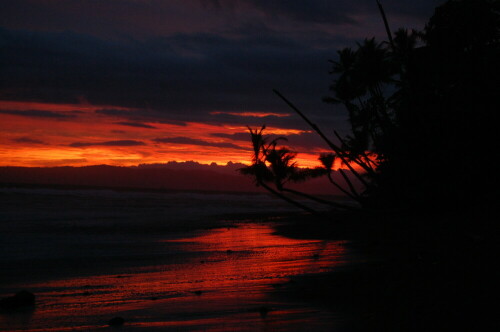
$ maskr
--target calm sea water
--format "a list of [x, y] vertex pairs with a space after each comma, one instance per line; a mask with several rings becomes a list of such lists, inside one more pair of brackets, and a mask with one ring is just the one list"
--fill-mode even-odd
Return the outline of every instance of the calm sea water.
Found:
[[[275, 235], [270, 224], [257, 217], [266, 214], [267, 220], [284, 215], [302, 213], [285, 203], [263, 194], [146, 193], [142, 192], [117, 192], [106, 190], [73, 190], [0, 188], [0, 298], [26, 288], [37, 295], [36, 310], [14, 314], [0, 314], [0, 330], [62, 331], [67, 330], [105, 330], [107, 320], [117, 315], [127, 319], [124, 329], [232, 331], [279, 330], [305, 331], [307, 326], [327, 331], [334, 325], [334, 314], [304, 304], [278, 301], [270, 296], [277, 285], [289, 282], [291, 277], [306, 273], [317, 273], [333, 269], [345, 260], [345, 249], [341, 242], [312, 240], [294, 240]], [[263, 306], [270, 312], [265, 315], [260, 312]]]

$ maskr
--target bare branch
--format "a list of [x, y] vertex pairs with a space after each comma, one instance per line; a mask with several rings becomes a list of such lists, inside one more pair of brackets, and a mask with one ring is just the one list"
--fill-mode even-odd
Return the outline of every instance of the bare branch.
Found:
[[343, 188], [342, 186], [333, 180], [333, 179], [330, 173], [328, 173], [327, 176], [330, 182], [343, 193], [353, 199], [357, 201], [359, 201], [359, 196], [355, 196], [354, 194], [356, 193], [351, 193]]
[[272, 90], [276, 94], [303, 119], [307, 123], [318, 133], [318, 134], [329, 146], [335, 152], [336, 152], [352, 173], [367, 187], [370, 185], [366, 182], [363, 178], [348, 162], [343, 155], [344, 153], [341, 148], [336, 145], [327, 138], [319, 128], [316, 124], [312, 123], [302, 112], [278, 91], [275, 89]]
[[314, 214], [318, 214], [318, 212], [313, 209], [306, 206], [294, 200], [293, 200], [279, 192], [270, 187], [261, 181], [258, 184], [276, 196], [295, 206], [308, 212]]
[[[372, 168], [360, 159], [358, 158], [354, 158], [353, 161], [368, 172], [372, 174], [374, 174], [374, 172]], [[334, 130], [334, 133], [339, 140], [344, 145], [346, 145], [345, 141], [344, 141], [338, 133], [338, 132]], [[363, 153], [363, 156], [367, 158], [365, 153]]]
[[282, 188], [282, 191], [288, 192], [294, 194], [298, 196], [304, 197], [311, 200], [315, 201], [319, 203], [326, 204], [337, 208], [351, 210], [357, 210], [357, 208], [334, 202], [321, 199], [317, 197], [298, 191], [286, 188]]
[[355, 189], [351, 181], [347, 176], [343, 170], [341, 169], [337, 170], [340, 172], [345, 181], [349, 187], [352, 193], [359, 198], [359, 195]]

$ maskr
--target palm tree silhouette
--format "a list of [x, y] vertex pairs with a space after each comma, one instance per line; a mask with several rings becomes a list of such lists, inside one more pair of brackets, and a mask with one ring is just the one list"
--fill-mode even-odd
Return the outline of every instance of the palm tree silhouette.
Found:
[[[243, 175], [250, 175], [254, 178], [256, 185], [262, 187], [274, 195], [299, 208], [314, 214], [318, 213], [313, 209], [292, 199], [281, 193], [283, 184], [291, 171], [285, 168], [290, 167], [289, 163], [293, 159], [289, 152], [283, 150], [279, 153], [271, 151], [272, 159], [275, 163], [274, 168], [275, 173], [267, 166], [269, 150], [275, 150], [277, 142], [282, 138], [274, 139], [271, 143], [267, 144], [267, 140], [263, 135], [265, 124], [259, 129], [252, 130], [252, 128], [248, 127], [253, 148], [252, 165], [238, 169]], [[266, 183], [274, 182], [278, 190], [273, 189]], [[282, 157], [286, 160], [281, 160]]]
[[[445, 196], [460, 205], [470, 199], [480, 201], [470, 195], [479, 190], [474, 164], [482, 165], [492, 174], [497, 173], [488, 157], [494, 149], [496, 122], [492, 115], [498, 111], [498, 78], [500, 74], [500, 26], [500, 6], [497, 0], [450, 0], [437, 8], [423, 32], [401, 29], [392, 33], [380, 1], [377, 1], [388, 37], [388, 42], [378, 42], [373, 38], [366, 39], [352, 48], [345, 48], [337, 52], [337, 60], [330, 60], [332, 67], [330, 73], [335, 76], [330, 87], [331, 95], [323, 99], [327, 102], [343, 105], [347, 111], [351, 132], [344, 137], [333, 131], [339, 143], [335, 143], [300, 110], [277, 90], [272, 90], [309, 125], [330, 147], [331, 153], [320, 156], [323, 172], [332, 184], [348, 196], [357, 200], [366, 206], [421, 206], [424, 201], [440, 201]], [[294, 155], [289, 149], [277, 147], [276, 141], [254, 145], [253, 171], [259, 182], [273, 183], [279, 192], [291, 192], [285, 185], [293, 181], [300, 173], [293, 161]], [[332, 177], [334, 160], [343, 164], [365, 188], [358, 193], [343, 169], [338, 169], [345, 182], [341, 184]], [[476, 163], [463, 163], [464, 153]], [[487, 190], [476, 197], [488, 198]], [[467, 179], [463, 183], [457, 179]]]
[[335, 162], [336, 155], [332, 153], [322, 153], [318, 159], [322, 164], [326, 171], [327, 176], [330, 182], [338, 189], [349, 197], [359, 202], [360, 201], [360, 197], [356, 190], [347, 176], [341, 169], [338, 170], [341, 174], [349, 187], [350, 191], [348, 191], [342, 187], [339, 183], [333, 180], [332, 176], [333, 166]]
[[[319, 168], [315, 169], [300, 169], [295, 161], [296, 153], [285, 147], [278, 147], [279, 141], [286, 141], [286, 138], [282, 137], [275, 138], [268, 143], [268, 138], [263, 135], [265, 125], [260, 128], [254, 130], [249, 127], [253, 148], [252, 165], [239, 169], [242, 174], [253, 176], [257, 185], [264, 188], [276, 196], [308, 212], [317, 213], [315, 210], [284, 195], [284, 192], [323, 204], [329, 205], [336, 208], [347, 209], [352, 209], [352, 207], [320, 198], [285, 186], [286, 184], [304, 181], [310, 178], [320, 176], [325, 174], [324, 170]], [[272, 183], [276, 189], [274, 189], [267, 184]]]

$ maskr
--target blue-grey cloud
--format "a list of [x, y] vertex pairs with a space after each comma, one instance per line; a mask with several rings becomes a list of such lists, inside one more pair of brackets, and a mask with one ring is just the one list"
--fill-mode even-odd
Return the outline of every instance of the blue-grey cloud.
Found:
[[146, 124], [138, 122], [129, 122], [123, 121], [121, 122], [115, 122], [115, 124], [126, 126], [142, 128], [151, 129], [157, 129], [156, 127]]
[[244, 132], [246, 133], [240, 132], [242, 133], [235, 133], [231, 134], [223, 133], [212, 133], [211, 136], [222, 138], [230, 139], [236, 141], [246, 141], [248, 142], [250, 138], [250, 136], [249, 132]]
[[156, 128], [156, 127], [145, 124], [141, 122], [146, 122], [150, 121], [163, 124], [170, 124], [178, 126], [187, 126], [186, 122], [180, 120], [176, 120], [176, 117], [180, 119], [185, 118], [185, 116], [164, 112], [153, 110], [140, 109], [138, 110], [130, 110], [108, 109], [95, 110], [95, 113], [98, 114], [106, 115], [124, 119], [125, 121], [117, 122], [116, 124], [126, 125], [136, 127], [151, 128]]
[[115, 116], [121, 116], [128, 117], [132, 115], [133, 115], [133, 111], [117, 109], [97, 109], [99, 110], [95, 110], [95, 113], [99, 114]]
[[[276, 46], [266, 37], [258, 38], [251, 36], [245, 39], [232, 39], [214, 35], [180, 35], [140, 42], [133, 42], [120, 44], [106, 43], [102, 40], [72, 33], [52, 33], [9, 31], [3, 30], [0, 41], [7, 46], [0, 64], [10, 72], [9, 86], [0, 86], [0, 89], [9, 89], [10, 95], [20, 100], [29, 97], [52, 102], [73, 102], [82, 94], [93, 104], [110, 104], [147, 109], [141, 112], [132, 113], [121, 110], [101, 110], [96, 112], [127, 117], [159, 113], [166, 114], [164, 118], [179, 121], [196, 121], [201, 116], [210, 117], [208, 113], [215, 110], [229, 111], [242, 110], [255, 111], [262, 110], [282, 112], [286, 110], [281, 102], [272, 93], [272, 88], [282, 87], [297, 100], [315, 106], [310, 108], [327, 108], [319, 100], [326, 92], [330, 79], [327, 73], [329, 66], [327, 60], [335, 49], [313, 50], [293, 41], [286, 50]], [[182, 50], [192, 52], [196, 55], [185, 55]]]
[[[279, 137], [283, 137], [287, 140], [279, 143], [290, 146], [292, 149], [300, 151], [310, 151], [314, 149], [327, 149], [328, 147], [326, 143], [314, 132], [308, 132], [299, 134], [280, 135]], [[240, 142], [250, 142], [250, 134], [247, 132], [240, 132], [238, 133], [229, 134], [225, 133], [213, 133], [211, 136], [218, 137]], [[277, 135], [269, 135], [268, 138], [270, 140], [277, 138]], [[338, 143], [338, 140], [334, 137], [330, 137], [329, 139], [334, 142]]]
[[96, 142], [75, 142], [70, 144], [69, 146], [73, 147], [82, 148], [94, 146], [103, 146], [118, 147], [122, 147], [141, 146], [146, 145], [144, 142], [132, 140], [114, 140], [116, 141]]
[[[252, 6], [269, 15], [277, 17], [287, 17], [293, 20], [317, 23], [335, 24], [355, 24], [359, 22], [353, 16], [368, 13], [378, 14], [378, 8], [375, 0], [332, 0], [328, 1], [322, 0], [311, 0], [307, 1], [299, 0], [275, 0], [271, 1], [261, 0], [199, 0], [206, 5], [211, 5], [220, 9], [229, 9], [233, 10], [238, 7], [243, 5]], [[381, 0], [382, 3], [388, 13], [395, 14], [400, 14], [417, 17], [427, 17], [437, 5], [443, 2], [442, 0], [423, 0], [419, 1], [409, 0]]]
[[192, 145], [205, 146], [225, 148], [229, 148], [241, 150], [250, 150], [249, 148], [243, 147], [232, 143], [220, 142], [210, 142], [198, 139], [194, 139], [187, 137], [166, 137], [164, 138], [158, 138], [154, 139], [154, 142], [159, 143], [181, 144], [182, 145]]
[[44, 144], [46, 143], [40, 140], [28, 137], [20, 137], [15, 139], [12, 140], [12, 141], [17, 143], [21, 143], [38, 144]]
[[[0, 18], [5, 28], [0, 28], [0, 74], [7, 79], [0, 80], [0, 96], [14, 100], [32, 100], [60, 103], [74, 103], [83, 95], [90, 103], [131, 107], [136, 111], [114, 109], [100, 110], [95, 113], [115, 116], [117, 122], [141, 123], [150, 122], [183, 125], [187, 122], [198, 122], [261, 125], [263, 120], [222, 115], [212, 116], [210, 111], [256, 111], [289, 112], [288, 107], [271, 92], [275, 87], [292, 100], [315, 121], [327, 128], [333, 127], [342, 132], [347, 130], [343, 108], [322, 103], [321, 98], [328, 94], [328, 87], [332, 79], [328, 74], [330, 67], [328, 60], [336, 56], [337, 49], [354, 44], [360, 38], [349, 35], [341, 27], [359, 25], [364, 18], [379, 22], [377, 31], [366, 31], [366, 38], [374, 35], [385, 36], [375, 0], [350, 1], [346, 0], [276, 1], [250, 0], [188, 1], [141, 1], [125, 0], [108, 2], [76, 0], [71, 2], [59, 0], [51, 1], [18, 0], [0, 2]], [[432, 8], [442, 1], [383, 0], [390, 21], [404, 22], [403, 16], [425, 19], [432, 13]], [[288, 118], [264, 119], [268, 125], [306, 129], [305, 124], [294, 115]], [[54, 113], [42, 113], [38, 111], [30, 116], [65, 117]]]
[[37, 110], [0, 110], [0, 114], [5, 114], [21, 116], [26, 117], [48, 118], [61, 119], [73, 118], [77, 117], [73, 114], [61, 113], [51, 111]]
[[[103, 36], [123, 37], [171, 34], [176, 31], [189, 32], [214, 31], [233, 22], [254, 22], [265, 17], [267, 21], [288, 20], [295, 24], [299, 23], [312, 24], [317, 23], [334, 25], [359, 23], [360, 17], [379, 15], [375, 0], [307, 0], [191, 0], [175, 1], [153, 0], [143, 1], [125, 0], [103, 1], [74, 0], [70, 1], [64, 0], [41, 1], [37, 0], [0, 1], [0, 16], [2, 24], [10, 28], [27, 30], [40, 29], [54, 31], [70, 30], [82, 33]], [[431, 14], [434, 7], [445, 1], [441, 0], [381, 0], [391, 18], [395, 15], [402, 15], [427, 18]]]

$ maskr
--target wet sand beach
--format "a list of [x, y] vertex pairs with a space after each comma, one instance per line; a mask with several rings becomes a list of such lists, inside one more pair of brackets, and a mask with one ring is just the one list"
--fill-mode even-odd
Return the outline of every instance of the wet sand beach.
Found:
[[[24, 289], [36, 294], [36, 306], [31, 310], [0, 314], [0, 331], [41, 331], [92, 330], [109, 329], [108, 322], [114, 317], [122, 317], [125, 321], [122, 330], [221, 331], [331, 331], [338, 323], [338, 313], [324, 306], [277, 296], [279, 292], [295, 282], [295, 277], [328, 272], [342, 267], [350, 260], [345, 241], [313, 239], [292, 239], [275, 233], [275, 226], [282, 221], [279, 213], [262, 218], [241, 214], [239, 219], [209, 216], [202, 222], [185, 219], [175, 227], [167, 227], [164, 215], [160, 214], [148, 222], [130, 216], [135, 215], [150, 204], [151, 197], [134, 197], [135, 207], [130, 207], [130, 197], [126, 199], [128, 220], [121, 212], [112, 214], [108, 207], [97, 207], [104, 197], [90, 197], [85, 193], [77, 193], [84, 196], [64, 198], [64, 208], [56, 208], [63, 199], [55, 192], [54, 202], [60, 202], [51, 208], [46, 195], [40, 206], [31, 205], [31, 213], [23, 213], [13, 208], [2, 215], [4, 228], [13, 223], [17, 224], [17, 229], [10, 228], [10, 246], [4, 241], [3, 265], [9, 269], [2, 277], [0, 292], [2, 298]], [[76, 219], [74, 205], [83, 201], [95, 209], [88, 219]], [[112, 196], [108, 203], [115, 207], [123, 202], [123, 196]], [[25, 192], [17, 199], [10, 193], [9, 199], [37, 200]], [[36, 217], [42, 208], [44, 213], [43, 219]], [[211, 204], [210, 197], [197, 197]], [[142, 221], [142, 228], [133, 224], [138, 220]], [[244, 205], [241, 198], [232, 198]], [[189, 223], [195, 229], [187, 230]], [[102, 219], [104, 215], [114, 218]]]
[[124, 268], [120, 274], [95, 275], [12, 285], [20, 289], [28, 289], [37, 295], [37, 305], [33, 312], [0, 316], [0, 324], [8, 330], [40, 330], [61, 331], [70, 329], [95, 330], [107, 327], [106, 321], [118, 315], [125, 319], [127, 329], [218, 330], [250, 331], [267, 329], [288, 331], [293, 330], [299, 331], [315, 326], [315, 330], [330, 330], [335, 324], [335, 314], [325, 309], [298, 302], [276, 300], [270, 295], [275, 289], [293, 281], [293, 276], [330, 271], [343, 264], [347, 258], [344, 243], [340, 241], [308, 240], [294, 240], [273, 234], [273, 228], [268, 224], [244, 223], [222, 228], [197, 232], [190, 237], [160, 241], [166, 244], [164, 250], [174, 250], [180, 254], [167, 262], [145, 266]]
[[[444, 331], [465, 326], [470, 330], [489, 330], [498, 325], [491, 301], [496, 280], [494, 254], [498, 252], [497, 233], [491, 232], [492, 214], [427, 216], [406, 214], [329, 214], [319, 219], [299, 214], [287, 205], [266, 196], [181, 194], [177, 195], [76, 191], [9, 191], [0, 192], [0, 233], [0, 299], [24, 289], [37, 295], [35, 308], [0, 314], [0, 331], [30, 331], [109, 330], [109, 320], [121, 316], [125, 321], [120, 330], [197, 331]], [[477, 218], [477, 226], [473, 229], [456, 227], [457, 218]], [[435, 218], [435, 223], [421, 223], [422, 218]]]

